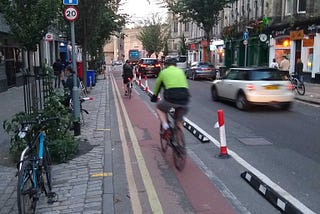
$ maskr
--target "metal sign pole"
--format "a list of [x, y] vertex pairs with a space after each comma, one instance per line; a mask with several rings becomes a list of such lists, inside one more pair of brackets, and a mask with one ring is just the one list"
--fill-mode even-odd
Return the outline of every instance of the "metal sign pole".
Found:
[[72, 98], [73, 102], [74, 118], [75, 116], [74, 127], [74, 135], [76, 136], [80, 135], [81, 131], [80, 130], [80, 105], [79, 92], [79, 88], [77, 78], [76, 55], [75, 57], [75, 36], [74, 21], [72, 21], [70, 22], [71, 28], [71, 32], [72, 52], [72, 58], [73, 72], [74, 70], [73, 77], [73, 87], [72, 92], [73, 96]]
[[247, 65], [247, 45], [245, 45], [245, 50], [244, 63], [244, 67], [248, 66]]

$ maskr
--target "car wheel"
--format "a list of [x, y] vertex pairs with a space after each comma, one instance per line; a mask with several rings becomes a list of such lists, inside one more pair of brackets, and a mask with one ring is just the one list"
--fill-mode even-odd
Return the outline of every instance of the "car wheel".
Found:
[[214, 101], [218, 101], [219, 99], [218, 93], [216, 87], [214, 86], [212, 86], [211, 90], [212, 100]]
[[241, 110], [248, 110], [249, 108], [249, 103], [246, 98], [243, 92], [240, 92], [237, 97], [236, 100], [236, 107]]

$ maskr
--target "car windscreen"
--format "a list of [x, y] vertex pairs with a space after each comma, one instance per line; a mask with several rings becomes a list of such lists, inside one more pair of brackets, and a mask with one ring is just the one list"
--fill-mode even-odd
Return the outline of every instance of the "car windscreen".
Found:
[[153, 59], [144, 59], [143, 62], [145, 64], [156, 64], [158, 61], [159, 60]]
[[215, 67], [211, 64], [207, 63], [199, 63], [199, 65], [197, 66], [206, 68], [210, 67], [208, 68], [213, 68]]
[[278, 81], [282, 80], [282, 76], [280, 72], [277, 70], [258, 70], [256, 71], [251, 71], [249, 77], [250, 75], [250, 80], [257, 81], [261, 80], [262, 81]]

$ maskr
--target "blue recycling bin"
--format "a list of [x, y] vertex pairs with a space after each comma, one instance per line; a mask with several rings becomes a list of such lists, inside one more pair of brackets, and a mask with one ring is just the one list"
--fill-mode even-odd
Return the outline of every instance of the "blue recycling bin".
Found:
[[95, 86], [96, 81], [95, 80], [95, 70], [87, 70], [87, 74], [86, 78], [87, 77], [86, 81], [87, 81], [86, 83], [87, 87], [90, 87], [90, 82], [91, 84], [91, 86]]

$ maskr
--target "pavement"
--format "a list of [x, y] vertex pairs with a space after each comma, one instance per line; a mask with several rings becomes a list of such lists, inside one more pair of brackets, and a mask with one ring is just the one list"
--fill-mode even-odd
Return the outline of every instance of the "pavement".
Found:
[[[116, 196], [114, 188], [115, 174], [115, 165], [113, 158], [113, 142], [118, 141], [119, 135], [116, 123], [116, 117], [111, 82], [108, 73], [105, 80], [103, 76], [99, 76], [95, 87], [90, 90], [90, 96], [94, 97], [94, 100], [84, 103], [84, 107], [89, 111], [89, 115], [85, 115], [85, 123], [81, 128], [81, 135], [77, 137], [82, 144], [79, 148], [84, 148], [81, 154], [69, 162], [53, 166], [53, 189], [59, 196], [58, 201], [51, 205], [46, 203], [44, 196], [41, 196], [38, 206], [37, 213], [98, 213], [111, 214], [115, 213]], [[0, 214], [13, 213], [17, 213], [16, 185], [17, 179], [15, 176], [16, 170], [13, 164], [2, 164], [5, 160], [0, 160]], [[0, 115], [1, 122], [13, 113], [23, 110], [23, 102], [21, 98], [23, 94], [23, 87], [12, 88], [7, 91], [0, 94], [0, 108], [10, 112]], [[306, 89], [306, 95], [296, 95], [296, 100], [313, 104], [320, 105], [320, 84], [305, 83]], [[0, 158], [8, 159], [6, 155]], [[127, 210], [127, 213], [132, 213], [132, 211]], [[16, 104], [22, 102], [21, 106]], [[2, 136], [1, 142], [5, 140]], [[2, 126], [0, 131], [3, 133]], [[9, 148], [6, 144], [5, 148]]]

